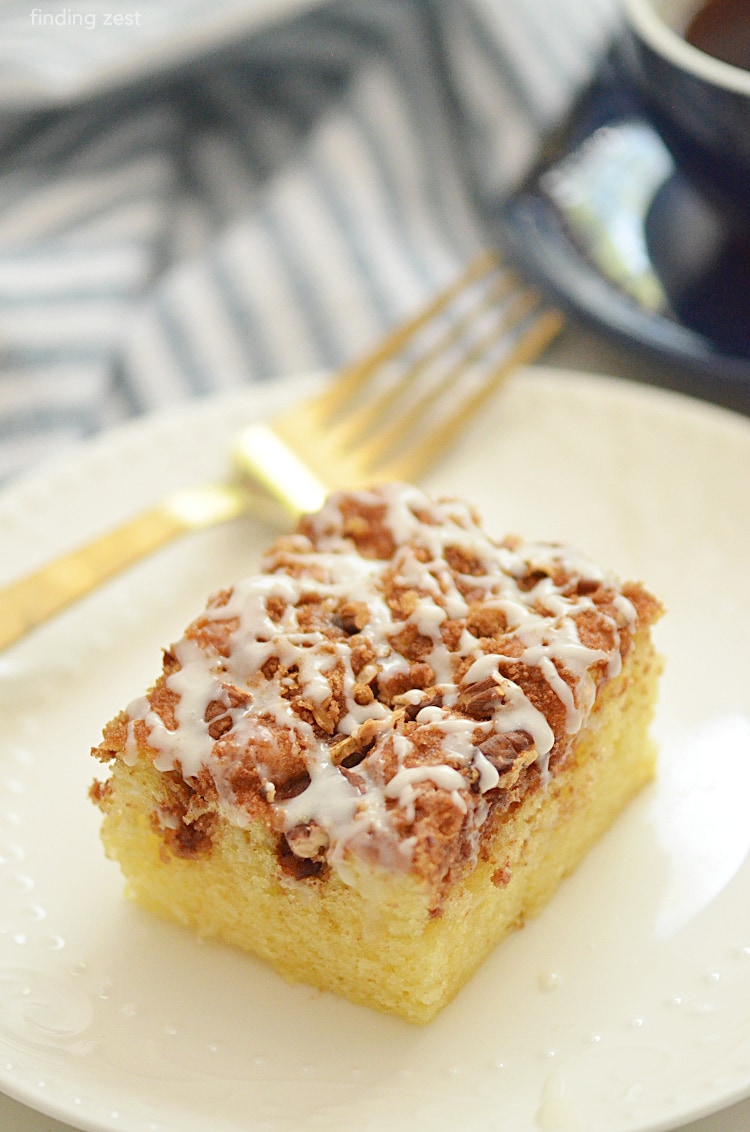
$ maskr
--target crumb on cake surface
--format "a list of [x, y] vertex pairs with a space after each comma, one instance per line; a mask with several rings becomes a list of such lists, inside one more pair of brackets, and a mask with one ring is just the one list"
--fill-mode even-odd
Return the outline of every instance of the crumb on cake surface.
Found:
[[[559, 545], [487, 536], [471, 506], [456, 500], [433, 500], [413, 486], [388, 485], [367, 491], [335, 494], [318, 514], [305, 517], [294, 534], [277, 539], [264, 558], [263, 572], [215, 595], [181, 640], [164, 652], [163, 672], [152, 689], [108, 725], [96, 757], [129, 766], [146, 757], [169, 788], [150, 820], [168, 852], [185, 859], [209, 858], [219, 822], [226, 820], [242, 830], [259, 821], [274, 839], [279, 869], [301, 881], [346, 873], [352, 862], [364, 861], [415, 877], [429, 887], [431, 911], [437, 916], [450, 885], [474, 866], [503, 816], [559, 775], [603, 688], [620, 674], [639, 628], [650, 625], [662, 612], [658, 602], [638, 583], [621, 584], [580, 555]], [[94, 787], [95, 800], [106, 809], [107, 783]], [[508, 882], [500, 867], [492, 880], [499, 888]]]

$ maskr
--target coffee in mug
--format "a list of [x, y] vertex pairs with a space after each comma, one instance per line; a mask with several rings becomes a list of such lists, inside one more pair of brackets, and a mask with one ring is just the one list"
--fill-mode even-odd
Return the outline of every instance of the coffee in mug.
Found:
[[750, 71], [750, 3], [746, 0], [707, 0], [691, 19], [685, 32], [685, 38], [689, 44], [721, 61]]

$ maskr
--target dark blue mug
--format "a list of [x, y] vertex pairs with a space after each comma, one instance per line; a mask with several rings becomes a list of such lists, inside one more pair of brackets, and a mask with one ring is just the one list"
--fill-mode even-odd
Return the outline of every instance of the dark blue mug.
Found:
[[620, 53], [621, 64], [647, 116], [659, 132], [683, 174], [733, 221], [750, 228], [750, 69], [726, 62], [685, 40], [688, 27], [705, 5], [698, 0], [622, 0], [625, 18]]

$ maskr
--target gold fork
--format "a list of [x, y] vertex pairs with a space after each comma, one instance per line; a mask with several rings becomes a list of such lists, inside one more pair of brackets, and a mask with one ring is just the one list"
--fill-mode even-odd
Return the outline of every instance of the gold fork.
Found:
[[0, 648], [10, 644], [123, 569], [181, 535], [250, 513], [277, 526], [321, 506], [329, 490], [397, 479], [416, 480], [431, 466], [508, 374], [537, 357], [563, 326], [561, 313], [544, 305], [540, 296], [488, 251], [474, 259], [460, 277], [416, 315], [392, 331], [366, 358], [344, 369], [322, 392], [262, 423], [249, 426], [238, 435], [233, 452], [234, 476], [222, 482], [182, 490], [120, 526], [0, 589]]

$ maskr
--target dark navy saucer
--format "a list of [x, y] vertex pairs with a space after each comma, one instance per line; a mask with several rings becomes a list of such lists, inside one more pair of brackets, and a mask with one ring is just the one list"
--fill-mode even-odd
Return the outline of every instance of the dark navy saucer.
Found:
[[563, 128], [550, 138], [534, 171], [502, 207], [498, 222], [506, 252], [560, 304], [623, 340], [646, 350], [684, 372], [684, 391], [750, 411], [750, 230], [738, 230], [676, 170], [672, 157], [621, 79], [617, 57], [613, 52]]

